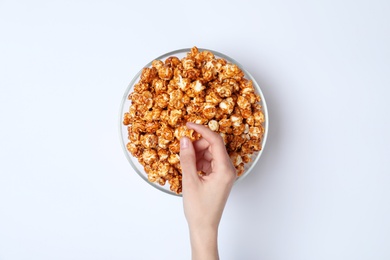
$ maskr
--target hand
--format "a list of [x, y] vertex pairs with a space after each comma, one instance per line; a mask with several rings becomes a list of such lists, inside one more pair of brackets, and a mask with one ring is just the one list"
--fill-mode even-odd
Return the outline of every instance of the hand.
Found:
[[[201, 139], [192, 143], [188, 138], [184, 137], [181, 140], [180, 160], [182, 171], [183, 196], [184, 212], [189, 226], [193, 257], [193, 259], [218, 259], [217, 240], [217, 232], [224, 208], [232, 187], [237, 176], [235, 167], [234, 167], [226, 150], [222, 137], [204, 126], [191, 123], [187, 123], [187, 127], [194, 130], [203, 136]], [[206, 175], [200, 176], [197, 171], [203, 171]]]

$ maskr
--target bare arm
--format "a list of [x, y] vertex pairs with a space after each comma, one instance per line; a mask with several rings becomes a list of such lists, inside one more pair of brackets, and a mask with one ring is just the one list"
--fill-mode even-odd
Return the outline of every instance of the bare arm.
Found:
[[[236, 170], [232, 164], [227, 152], [223, 141], [220, 135], [201, 125], [197, 125], [192, 123], [187, 123], [187, 127], [191, 128], [202, 135], [201, 139], [192, 143], [188, 138], [182, 137], [181, 142], [180, 160], [183, 174], [183, 200], [184, 212], [189, 226], [192, 254], [192, 259], [195, 260], [219, 259], [217, 242], [218, 234], [218, 228], [225, 205], [236, 177]], [[200, 177], [197, 171], [202, 171], [206, 174]]]

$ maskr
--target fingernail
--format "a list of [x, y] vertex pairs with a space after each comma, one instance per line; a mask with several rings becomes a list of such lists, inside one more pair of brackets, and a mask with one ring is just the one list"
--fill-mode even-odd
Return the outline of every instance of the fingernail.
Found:
[[182, 149], [188, 148], [189, 144], [189, 139], [185, 137], [182, 137], [180, 140], [180, 145]]

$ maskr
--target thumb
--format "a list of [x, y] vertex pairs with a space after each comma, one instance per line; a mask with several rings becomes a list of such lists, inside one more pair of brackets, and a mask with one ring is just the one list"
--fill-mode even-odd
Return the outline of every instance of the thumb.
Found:
[[198, 181], [199, 179], [197, 172], [196, 163], [196, 156], [194, 148], [192, 142], [186, 137], [182, 137], [180, 140], [180, 164], [182, 171], [182, 180], [183, 186], [185, 186], [191, 183]]

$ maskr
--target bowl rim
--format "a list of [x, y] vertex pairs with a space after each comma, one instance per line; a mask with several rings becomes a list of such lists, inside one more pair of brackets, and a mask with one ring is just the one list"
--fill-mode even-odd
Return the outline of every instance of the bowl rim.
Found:
[[[173, 195], [178, 197], [182, 197], [182, 193], [178, 194], [170, 190], [166, 189], [162, 186], [154, 182], [150, 182], [146, 176], [138, 170], [136, 165], [135, 165], [130, 157], [131, 155], [128, 151], [125, 143], [123, 139], [123, 113], [124, 105], [126, 102], [130, 91], [133, 86], [139, 78], [144, 68], [151, 67], [153, 60], [161, 60], [166, 57], [167, 58], [176, 54], [183, 53], [187, 54], [193, 48], [184, 48], [171, 51], [166, 53], [159, 56], [155, 58], [140, 69], [133, 78], [127, 86], [122, 98], [120, 105], [119, 112], [119, 137], [122, 148], [125, 155], [128, 161], [131, 165], [133, 170], [145, 181], [155, 188], [167, 194]], [[253, 169], [256, 165], [260, 158], [264, 150], [266, 143], [268, 135], [269, 124], [269, 120], [268, 109], [266, 101], [261, 88], [253, 76], [238, 62], [234, 59], [220, 52], [209, 49], [203, 48], [198, 48], [199, 52], [206, 51], [212, 52], [216, 56], [224, 59], [231, 63], [236, 65], [244, 72], [245, 78], [251, 80], [254, 85], [256, 90], [260, 96], [261, 100], [262, 109], [264, 114], [265, 119], [264, 126], [264, 134], [261, 142], [262, 146], [260, 151], [256, 152], [256, 156], [254, 161], [252, 161], [250, 167], [245, 171], [243, 175], [239, 176], [234, 183], [235, 185], [243, 180]]]

